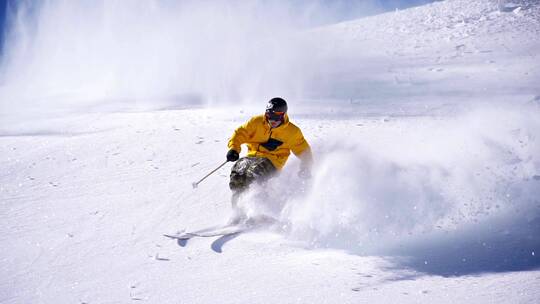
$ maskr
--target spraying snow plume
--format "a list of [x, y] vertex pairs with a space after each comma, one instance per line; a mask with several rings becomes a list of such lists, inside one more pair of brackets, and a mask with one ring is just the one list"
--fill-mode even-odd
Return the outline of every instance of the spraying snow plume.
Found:
[[313, 48], [296, 34], [300, 30], [338, 20], [346, 14], [348, 18], [380, 11], [373, 1], [352, 5], [339, 2], [332, 4], [322, 1], [301, 1], [297, 3], [265, 1], [190, 1], [174, 2], [157, 1], [38, 1], [12, 2], [5, 56], [2, 61], [0, 94], [2, 112], [27, 111], [38, 111], [49, 108], [84, 109], [90, 106], [100, 105], [109, 108], [136, 107], [158, 108], [165, 105], [233, 102], [239, 103], [263, 99], [277, 94], [292, 96], [301, 94], [305, 80], [320, 72], [314, 67]]
[[529, 223], [539, 220], [540, 146], [537, 136], [540, 132], [539, 109], [535, 104], [519, 108], [495, 107], [477, 109], [453, 118], [442, 120], [427, 118], [419, 120], [389, 122], [363, 134], [334, 135], [335, 142], [318, 144], [319, 165], [312, 185], [306, 196], [289, 201], [282, 216], [293, 225], [292, 237], [307, 240], [314, 246], [342, 248], [363, 253], [373, 253], [397, 248], [418, 239], [424, 239], [438, 231], [462, 231], [472, 225], [477, 232], [495, 221]]
[[[48, 1], [35, 5], [22, 5], [15, 17], [11, 43], [4, 62], [3, 82], [9, 85], [4, 92], [8, 96], [25, 100], [37, 98], [49, 101], [30, 101], [34, 103], [45, 103], [54, 100], [74, 105], [73, 99], [94, 103], [98, 100], [118, 98], [136, 100], [178, 98], [204, 99], [211, 101], [215, 99], [233, 100], [250, 95], [254, 88], [260, 89], [262, 84], [270, 90], [278, 82], [283, 81], [279, 75], [287, 74], [296, 55], [287, 46], [294, 42], [284, 37], [292, 26], [290, 17], [277, 21], [260, 6], [235, 3], [190, 1], [181, 3], [136, 1], [125, 3], [107, 1], [95, 3], [56, 1]], [[277, 10], [276, 15], [286, 14], [278, 6], [264, 9]]]

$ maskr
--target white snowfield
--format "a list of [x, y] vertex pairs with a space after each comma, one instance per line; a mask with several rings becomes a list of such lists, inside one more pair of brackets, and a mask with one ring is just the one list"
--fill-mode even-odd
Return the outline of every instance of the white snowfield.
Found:
[[313, 50], [305, 59], [306, 68], [326, 72], [298, 80], [308, 89], [302, 98], [288, 98], [291, 120], [300, 127], [312, 147], [315, 159], [312, 179], [303, 182], [297, 175], [299, 161], [292, 155], [282, 173], [262, 187], [256, 185], [240, 202], [250, 218], [272, 216], [280, 222], [266, 229], [229, 236], [175, 241], [162, 234], [194, 230], [227, 222], [230, 215], [229, 164], [193, 189], [192, 184], [225, 160], [228, 139], [236, 127], [252, 116], [263, 112], [266, 100], [227, 108], [193, 105], [166, 110], [75, 113], [31, 120], [9, 121], [6, 102], [1, 100], [5, 120], [0, 121], [0, 303], [448, 303], [540, 303], [540, 4], [536, 1], [449, 0], [310, 30], [298, 36]]

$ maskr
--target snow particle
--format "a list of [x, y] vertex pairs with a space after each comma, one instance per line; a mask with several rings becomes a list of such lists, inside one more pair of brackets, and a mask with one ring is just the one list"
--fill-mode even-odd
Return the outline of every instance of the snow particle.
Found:
[[535, 252], [533, 250], [531, 254], [533, 255], [531, 256], [535, 256]]

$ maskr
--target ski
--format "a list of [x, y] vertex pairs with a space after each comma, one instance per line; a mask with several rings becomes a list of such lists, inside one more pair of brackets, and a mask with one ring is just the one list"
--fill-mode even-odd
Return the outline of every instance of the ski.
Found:
[[226, 226], [219, 228], [210, 230], [206, 229], [192, 232], [183, 232], [175, 234], [164, 234], [164, 236], [172, 239], [183, 240], [187, 240], [196, 237], [210, 237], [223, 236], [235, 234], [239, 233], [244, 232], [255, 227], [243, 225], [234, 225], [232, 226]]
[[163, 234], [164, 236], [172, 239], [181, 240], [187, 240], [191, 239], [195, 237], [204, 237], [202, 238], [211, 237], [232, 235], [248, 231], [251, 231], [270, 226], [276, 222], [276, 220], [270, 217], [264, 216], [257, 216], [259, 217], [248, 219], [244, 219], [232, 220], [227, 224], [223, 226], [215, 226], [189, 232], [181, 231], [177, 233], [173, 234]]

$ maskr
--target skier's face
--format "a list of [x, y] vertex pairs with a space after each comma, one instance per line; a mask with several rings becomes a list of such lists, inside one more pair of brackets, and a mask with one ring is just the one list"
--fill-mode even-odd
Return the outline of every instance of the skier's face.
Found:
[[268, 120], [269, 124], [270, 124], [271, 128], [275, 128], [279, 126], [281, 123], [281, 121], [279, 120]]
[[268, 122], [271, 127], [271, 128], [275, 128], [279, 126], [284, 120], [284, 118], [285, 112], [273, 112], [267, 111], [265, 115]]

